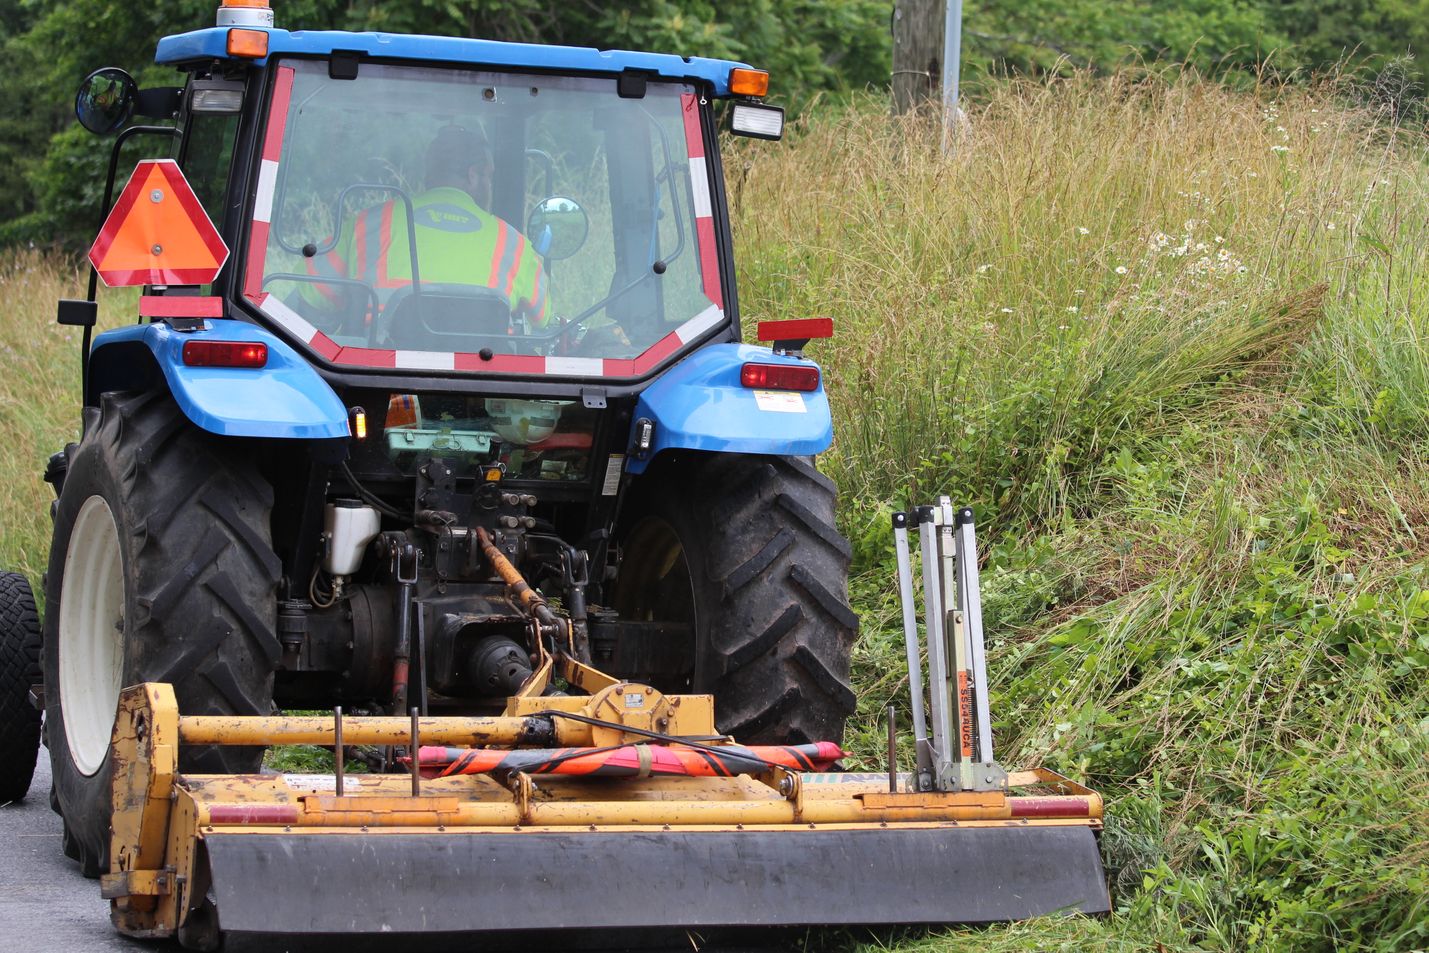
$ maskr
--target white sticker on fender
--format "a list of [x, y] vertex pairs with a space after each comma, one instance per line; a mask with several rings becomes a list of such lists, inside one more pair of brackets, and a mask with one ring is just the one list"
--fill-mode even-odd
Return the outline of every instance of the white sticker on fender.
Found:
[[757, 405], [760, 410], [766, 411], [788, 413], [807, 413], [803, 395], [799, 392], [783, 391], [755, 390], [754, 394]]

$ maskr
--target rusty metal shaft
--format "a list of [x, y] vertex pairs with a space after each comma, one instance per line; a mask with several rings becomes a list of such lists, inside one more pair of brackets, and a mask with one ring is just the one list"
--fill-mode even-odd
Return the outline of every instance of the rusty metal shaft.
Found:
[[[418, 719], [417, 730], [427, 743], [464, 746], [553, 746], [580, 746], [592, 744], [590, 726], [568, 719], [552, 719], [544, 716], [502, 717], [427, 717]], [[179, 737], [184, 744], [256, 745], [309, 744], [331, 746], [336, 742], [335, 719], [331, 716], [221, 716], [201, 715], [179, 717]], [[413, 732], [413, 722], [407, 717], [343, 717], [342, 740], [345, 745], [409, 745]]]
[[523, 576], [494, 543], [486, 529], [478, 526], [474, 532], [484, 557], [509, 588], [526, 612], [537, 619], [543, 625], [560, 625], [561, 621], [550, 608], [539, 592], [529, 585]]

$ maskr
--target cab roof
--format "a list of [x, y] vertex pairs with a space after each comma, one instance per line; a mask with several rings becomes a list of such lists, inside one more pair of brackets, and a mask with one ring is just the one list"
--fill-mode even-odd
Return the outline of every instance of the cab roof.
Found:
[[[269, 55], [327, 56], [336, 51], [358, 52], [374, 59], [434, 62], [493, 68], [518, 68], [572, 72], [617, 74], [629, 68], [671, 80], [692, 80], [711, 84], [715, 97], [729, 96], [729, 70], [746, 64], [732, 61], [642, 52], [504, 42], [470, 38], [341, 31], [293, 31], [269, 29]], [[227, 50], [228, 27], [215, 27], [165, 37], [158, 42], [156, 63], [176, 65], [203, 60], [230, 59]], [[245, 61], [265, 65], [267, 58]]]

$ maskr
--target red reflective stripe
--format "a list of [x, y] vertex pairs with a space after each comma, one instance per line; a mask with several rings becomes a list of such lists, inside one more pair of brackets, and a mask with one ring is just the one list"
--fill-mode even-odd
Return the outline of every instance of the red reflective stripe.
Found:
[[241, 824], [293, 824], [298, 822], [299, 810], [295, 805], [287, 804], [216, 804], [209, 808], [209, 822], [216, 825]]
[[503, 257], [508, 235], [508, 227], [504, 220], [498, 220], [498, 230], [496, 246], [493, 253], [491, 271], [485, 286], [498, 289], [500, 280], [500, 263]]
[[509, 301], [513, 299], [516, 281], [524, 255], [525, 248], [527, 243], [523, 240], [517, 240], [515, 247], [514, 259], [508, 275], [503, 293]]
[[723, 302], [715, 243], [715, 235], [712, 217], [696, 219], [696, 228], [703, 288], [706, 297], [718, 307], [723, 308]]
[[308, 343], [309, 347], [325, 359], [329, 361], [336, 361], [342, 349], [326, 335], [317, 331]]
[[687, 155], [691, 158], [702, 158], [705, 154], [697, 96], [690, 94], [681, 94], [681, 101], [682, 113], [686, 137]]
[[254, 221], [251, 226], [249, 246], [244, 279], [244, 292], [250, 295], [259, 295], [263, 293], [262, 278], [270, 227], [269, 223]]
[[395, 368], [395, 350], [387, 349], [376, 349], [352, 347], [343, 347], [335, 359], [336, 363], [358, 366], [381, 368]]
[[673, 332], [666, 335], [635, 359], [634, 364], [634, 373], [643, 373], [653, 368], [661, 361], [678, 350], [681, 346], [681, 342], [678, 336]]
[[283, 140], [285, 136], [287, 118], [295, 72], [292, 67], [281, 67], [277, 72], [269, 115], [269, 122], [262, 155], [265, 160], [277, 161], [280, 157]]
[[833, 322], [831, 318], [809, 318], [766, 321], [759, 322], [757, 326], [757, 341], [770, 341], [827, 338], [833, 337]]
[[224, 316], [223, 299], [217, 297], [162, 296], [142, 295], [140, 299], [139, 310], [140, 317], [161, 318], [220, 318]]
[[1090, 817], [1090, 800], [1084, 796], [1046, 796], [1044, 797], [1012, 797], [1007, 799], [1011, 817]]

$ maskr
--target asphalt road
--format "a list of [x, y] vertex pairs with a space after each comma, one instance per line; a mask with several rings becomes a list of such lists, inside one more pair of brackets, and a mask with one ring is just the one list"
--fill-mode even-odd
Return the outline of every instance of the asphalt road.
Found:
[[98, 882], [84, 878], [76, 865], [61, 853], [61, 821], [48, 805], [50, 778], [48, 752], [42, 749], [28, 797], [22, 802], [0, 806], [0, 950], [4, 953], [86, 953], [93, 951], [123, 951], [127, 953], [170, 953], [179, 949], [178, 945], [132, 941], [118, 935], [109, 923], [109, 902], [100, 898]]

